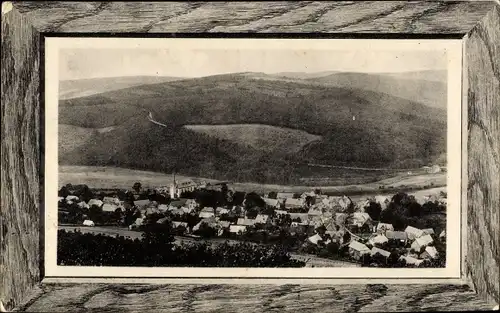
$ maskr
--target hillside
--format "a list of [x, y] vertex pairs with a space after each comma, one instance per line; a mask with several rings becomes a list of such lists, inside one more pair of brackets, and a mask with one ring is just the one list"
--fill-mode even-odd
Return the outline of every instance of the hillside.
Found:
[[[60, 164], [101, 166], [106, 165], [171, 172], [175, 168], [180, 174], [238, 181], [251, 181], [263, 183], [298, 183], [305, 177], [323, 178], [340, 174], [327, 169], [313, 169], [303, 166], [308, 163], [337, 165], [388, 166], [413, 167], [429, 163], [445, 151], [446, 115], [442, 110], [433, 109], [419, 103], [368, 90], [328, 87], [287, 81], [255, 79], [247, 75], [229, 74], [137, 86], [90, 96], [59, 101], [60, 123], [87, 128], [115, 127], [106, 132], [95, 132], [85, 144], [67, 153], [60, 152]], [[149, 111], [155, 119], [169, 127], [157, 126], [146, 119]], [[245, 130], [238, 124], [261, 124]], [[294, 144], [286, 150], [288, 137]], [[271, 127], [279, 127], [273, 138]], [[260, 142], [254, 135], [265, 134]]]
[[89, 96], [105, 92], [146, 84], [150, 84], [166, 82], [177, 80], [182, 78], [173, 77], [151, 76], [134, 76], [132, 77], [114, 77], [96, 78], [72, 80], [62, 80], [59, 84], [59, 99], [68, 99]]
[[[441, 70], [436, 72], [428, 72], [406, 73], [369, 74], [359, 73], [337, 73], [326, 76], [308, 79], [308, 81], [336, 87], [352, 89], [360, 89], [383, 93], [424, 104], [434, 108], [446, 109], [447, 103], [447, 88], [445, 76]], [[434, 73], [435, 75], [432, 80], [428, 80]]]
[[446, 83], [448, 79], [448, 70], [423, 70], [421, 71], [408, 72], [398, 73], [381, 73], [381, 75], [387, 75], [395, 78], [402, 79], [422, 81], [438, 82], [442, 83]]
[[303, 146], [314, 141], [320, 140], [322, 136], [313, 135], [306, 132], [294, 129], [289, 129], [266, 125], [256, 124], [233, 124], [231, 125], [185, 125], [184, 127], [193, 131], [205, 134], [212, 137], [238, 143], [242, 145], [247, 145], [252, 148], [258, 150], [286, 154], [299, 152]]

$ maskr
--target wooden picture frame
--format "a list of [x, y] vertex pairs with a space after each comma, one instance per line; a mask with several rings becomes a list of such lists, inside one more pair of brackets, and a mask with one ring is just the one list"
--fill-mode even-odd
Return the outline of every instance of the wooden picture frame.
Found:
[[[0, 259], [0, 309], [44, 312], [98, 310], [125, 312], [129, 310], [176, 311], [186, 310], [215, 311], [276, 310], [347, 311], [472, 310], [493, 309], [500, 301], [500, 134], [500, 4], [495, 1], [427, 1], [285, 2], [186, 2], [2, 2], [1, 180]], [[43, 282], [43, 220], [41, 212], [43, 200], [43, 144], [41, 132], [43, 105], [41, 50], [45, 34], [152, 33], [203, 33], [323, 33], [345, 38], [382, 35], [397, 38], [442, 36], [462, 39], [464, 44], [463, 91], [464, 129], [463, 152], [468, 164], [461, 180], [468, 193], [464, 195], [466, 215], [465, 267], [461, 284], [436, 283], [409, 285], [378, 284], [332, 285], [209, 285], [191, 284], [125, 285], [118, 282], [82, 284], [66, 283], [51, 284]]]

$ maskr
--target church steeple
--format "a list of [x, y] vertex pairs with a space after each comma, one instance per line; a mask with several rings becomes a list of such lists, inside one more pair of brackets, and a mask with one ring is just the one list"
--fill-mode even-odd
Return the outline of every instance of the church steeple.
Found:
[[173, 199], [177, 198], [177, 185], [175, 175], [175, 171], [174, 169], [173, 176], [173, 182], [170, 186], [170, 198]]

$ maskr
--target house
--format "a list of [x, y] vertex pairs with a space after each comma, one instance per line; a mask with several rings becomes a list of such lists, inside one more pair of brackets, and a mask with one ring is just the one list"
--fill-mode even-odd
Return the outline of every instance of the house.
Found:
[[98, 199], [91, 199], [90, 201], [89, 199], [88, 205], [90, 206], [94, 206], [101, 207], [103, 205], [103, 201], [102, 201]]
[[390, 257], [391, 253], [388, 251], [375, 247], [373, 247], [371, 251], [371, 255], [372, 257], [376, 255], [377, 254], [379, 254], [386, 258], [386, 259]]
[[424, 235], [434, 235], [435, 233], [433, 229], [432, 228], [429, 228], [421, 230], [423, 231]]
[[334, 212], [330, 211], [324, 211], [322, 216], [326, 219], [333, 220]]
[[440, 173], [441, 171], [441, 167], [438, 165], [434, 165], [432, 166], [431, 167], [429, 173]]
[[188, 201], [187, 200], [189, 199], [178, 199], [174, 200], [170, 202], [170, 206], [171, 206], [179, 208], [183, 206], [187, 206], [186, 205]]
[[382, 210], [385, 210], [391, 201], [388, 197], [380, 195], [378, 195], [374, 197], [374, 201], [379, 204], [380, 204]]
[[102, 206], [102, 211], [105, 212], [115, 212], [118, 207], [116, 204], [108, 203], [104, 203]]
[[258, 214], [255, 219], [255, 224], [266, 224], [270, 222], [270, 220], [269, 215], [259, 214]]
[[315, 228], [317, 228], [321, 226], [324, 226], [325, 222], [327, 222], [328, 221], [324, 220], [322, 216], [312, 215], [313, 216], [308, 216], [309, 225], [314, 225]]
[[308, 240], [309, 242], [314, 244], [317, 245], [319, 241], [321, 241], [324, 239], [318, 234], [316, 234], [308, 238]]
[[310, 224], [308, 220], [304, 220], [306, 221], [292, 221], [291, 226], [296, 227], [306, 227], [310, 225], [308, 224]]
[[197, 208], [198, 207], [198, 203], [193, 199], [187, 199], [185, 204], [184, 205], [189, 208], [193, 210]]
[[414, 197], [416, 202], [421, 205], [423, 205], [428, 202], [428, 196], [425, 196], [420, 194], [416, 194], [412, 196]]
[[165, 212], [169, 210], [169, 206], [165, 204], [162, 204], [158, 205], [158, 210], [161, 212]]
[[439, 238], [441, 239], [445, 239], [446, 237], [446, 231], [444, 230], [440, 233]]
[[283, 210], [275, 210], [275, 213], [277, 216], [282, 215], [287, 215], [288, 213], [287, 211]]
[[240, 234], [246, 232], [247, 226], [243, 225], [230, 225], [229, 228], [229, 232], [231, 233]]
[[159, 213], [159, 210], [155, 207], [150, 207], [146, 208], [145, 214], [148, 215], [156, 213]]
[[444, 198], [442, 197], [437, 200], [439, 204], [439, 205], [446, 206], [447, 206], [447, 198]]
[[290, 217], [292, 221], [299, 219], [300, 219], [300, 222], [307, 222], [309, 220], [308, 215], [307, 213], [289, 213]]
[[389, 240], [385, 235], [381, 234], [370, 239], [369, 242], [372, 246], [375, 246], [375, 244], [384, 244], [388, 242]]
[[226, 208], [221, 207], [217, 207], [216, 210], [216, 215], [219, 216], [225, 214], [229, 214], [230, 212], [230, 210]]
[[348, 218], [348, 214], [344, 213], [336, 213], [335, 216], [335, 223], [340, 226], [344, 226], [346, 223]]
[[330, 240], [335, 242], [342, 243], [345, 232], [341, 231], [329, 231], [328, 229], [325, 233], [325, 235], [329, 236]]
[[378, 223], [377, 227], [376, 228], [376, 232], [381, 233], [385, 233], [387, 231], [394, 231], [394, 228], [392, 224], [384, 223]]
[[365, 225], [371, 225], [372, 220], [369, 214], [368, 213], [360, 212], [354, 212], [352, 216], [351, 223], [351, 224], [360, 228], [364, 226]]
[[150, 200], [146, 199], [147, 200], [135, 200], [134, 202], [134, 206], [136, 206], [138, 208], [142, 208], [150, 205]]
[[74, 195], [68, 195], [65, 199], [67, 200], [65, 201], [70, 201], [75, 202], [79, 200], [79, 197]]
[[78, 202], [77, 204], [79, 208], [85, 209], [89, 209], [91, 207], [84, 201], [80, 201], [82, 202]]
[[324, 221], [324, 225], [326, 229], [326, 231], [338, 231], [340, 228], [340, 226], [336, 224], [334, 220], [333, 219], [329, 219]]
[[228, 229], [231, 225], [232, 224], [228, 221], [219, 221], [221, 220], [217, 221], [217, 222], [219, 226], [219, 228], [224, 229]]
[[215, 210], [211, 207], [204, 207], [199, 213], [199, 217], [202, 218], [210, 218], [215, 216], [214, 211]]
[[189, 228], [188, 223], [184, 222], [174, 221], [172, 221], [172, 227], [175, 229], [182, 228], [182, 227], [186, 229], [187, 230]]
[[238, 218], [237, 223], [237, 225], [251, 226], [255, 225], [256, 220], [254, 219], [242, 218]]
[[321, 216], [323, 215], [323, 211], [321, 206], [317, 206], [315, 205], [310, 208], [307, 214], [310, 216]]
[[315, 195], [314, 191], [310, 191], [312, 192], [305, 192], [301, 194], [300, 198], [303, 198], [304, 199], [308, 197], [312, 197], [314, 198], [316, 197], [316, 193]]
[[388, 239], [389, 240], [398, 241], [404, 243], [408, 240], [407, 235], [405, 232], [399, 231], [386, 231], [385, 235]]
[[169, 212], [173, 215], [183, 215], [186, 213], [180, 208], [173, 208], [175, 209], [171, 209]]
[[365, 208], [369, 206], [370, 204], [370, 200], [366, 200], [368, 199], [364, 200], [361, 200], [357, 202], [356, 202], [355, 206], [355, 210], [359, 212], [365, 212]]
[[280, 206], [280, 201], [279, 203], [278, 199], [273, 199], [265, 197], [262, 199], [265, 201], [266, 205], [276, 208]]
[[405, 233], [406, 233], [409, 240], [414, 240], [424, 235], [424, 232], [421, 230], [417, 228], [410, 226], [409, 226], [405, 229]]
[[330, 197], [322, 199], [322, 204], [324, 204], [328, 209], [332, 210], [334, 209], [342, 212], [346, 210], [352, 203], [352, 201], [346, 196], [340, 196], [335, 197], [331, 196]]
[[236, 205], [232, 207], [231, 212], [240, 217], [245, 217], [246, 213], [246, 210], [241, 206], [236, 206]]
[[186, 214], [190, 214], [190, 213], [194, 212], [195, 209], [190, 207], [181, 207], [181, 211]]
[[83, 222], [83, 226], [87, 226], [91, 227], [95, 226], [95, 223], [93, 221], [89, 220], [84, 220]]
[[419, 266], [425, 261], [409, 256], [402, 256], [398, 259], [401, 260], [407, 261], [406, 262], [407, 265], [412, 265]]
[[424, 236], [414, 239], [416, 240], [412, 243], [411, 247], [414, 251], [419, 252], [430, 244], [433, 243], [433, 240], [431, 236], [429, 235], [424, 235]]
[[169, 217], [166, 217], [158, 219], [156, 223], [159, 224], [164, 224], [170, 221], [170, 218]]
[[304, 207], [305, 203], [305, 200], [303, 199], [299, 199], [287, 198], [284, 204], [286, 209], [300, 208]]
[[200, 229], [200, 228], [203, 224], [211, 228], [218, 228], [218, 224], [214, 217], [209, 217], [211, 218], [206, 218], [202, 219], [199, 223], [194, 226], [192, 230], [195, 231]]
[[371, 250], [365, 245], [357, 241], [354, 240], [350, 242], [349, 247], [349, 253], [354, 259], [358, 260], [362, 258], [363, 256], [371, 253]]
[[169, 194], [170, 187], [168, 186], [159, 186], [161, 187], [156, 187], [155, 190], [160, 194], [166, 195]]
[[104, 197], [102, 201], [105, 203], [113, 204], [118, 205], [120, 204], [120, 200], [116, 197]]
[[436, 259], [438, 256], [438, 252], [436, 248], [432, 246], [427, 246], [424, 251], [420, 256], [423, 259]]
[[279, 192], [278, 194], [277, 192], [277, 197], [278, 201], [280, 199], [286, 200], [284, 199], [292, 199], [294, 197], [294, 193]]

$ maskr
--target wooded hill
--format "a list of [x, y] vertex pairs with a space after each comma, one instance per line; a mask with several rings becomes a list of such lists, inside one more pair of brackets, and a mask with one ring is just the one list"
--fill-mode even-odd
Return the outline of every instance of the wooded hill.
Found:
[[[331, 170], [325, 169], [312, 171], [304, 165], [308, 163], [373, 167], [379, 166], [401, 168], [421, 166], [432, 162], [446, 151], [446, 111], [386, 93], [365, 89], [336, 87], [307, 82], [312, 79], [285, 78], [257, 73], [219, 75], [136, 86], [78, 98], [61, 100], [59, 106], [59, 122], [61, 126], [60, 141], [68, 142], [72, 127], [78, 127], [78, 134], [85, 128], [89, 133], [89, 138], [59, 151], [60, 163], [76, 165], [107, 165], [170, 172], [175, 168], [179, 173], [239, 181], [250, 181], [272, 183], [295, 183], [305, 175], [332, 175]], [[212, 125], [233, 125], [240, 128], [242, 124], [252, 124], [252, 131], [259, 135], [259, 124], [268, 138], [270, 133], [263, 129], [270, 126], [286, 129], [280, 136], [297, 137], [289, 140], [267, 140], [250, 142], [244, 134], [230, 137], [220, 135], [220, 127], [205, 127]], [[168, 126], [164, 127], [151, 123], [147, 118], [150, 111], [155, 120]], [[185, 127], [185, 125], [204, 125], [203, 131]], [[291, 142], [289, 150], [282, 142]], [[316, 139], [304, 141], [303, 137]], [[294, 142], [300, 142], [299, 148]]]

